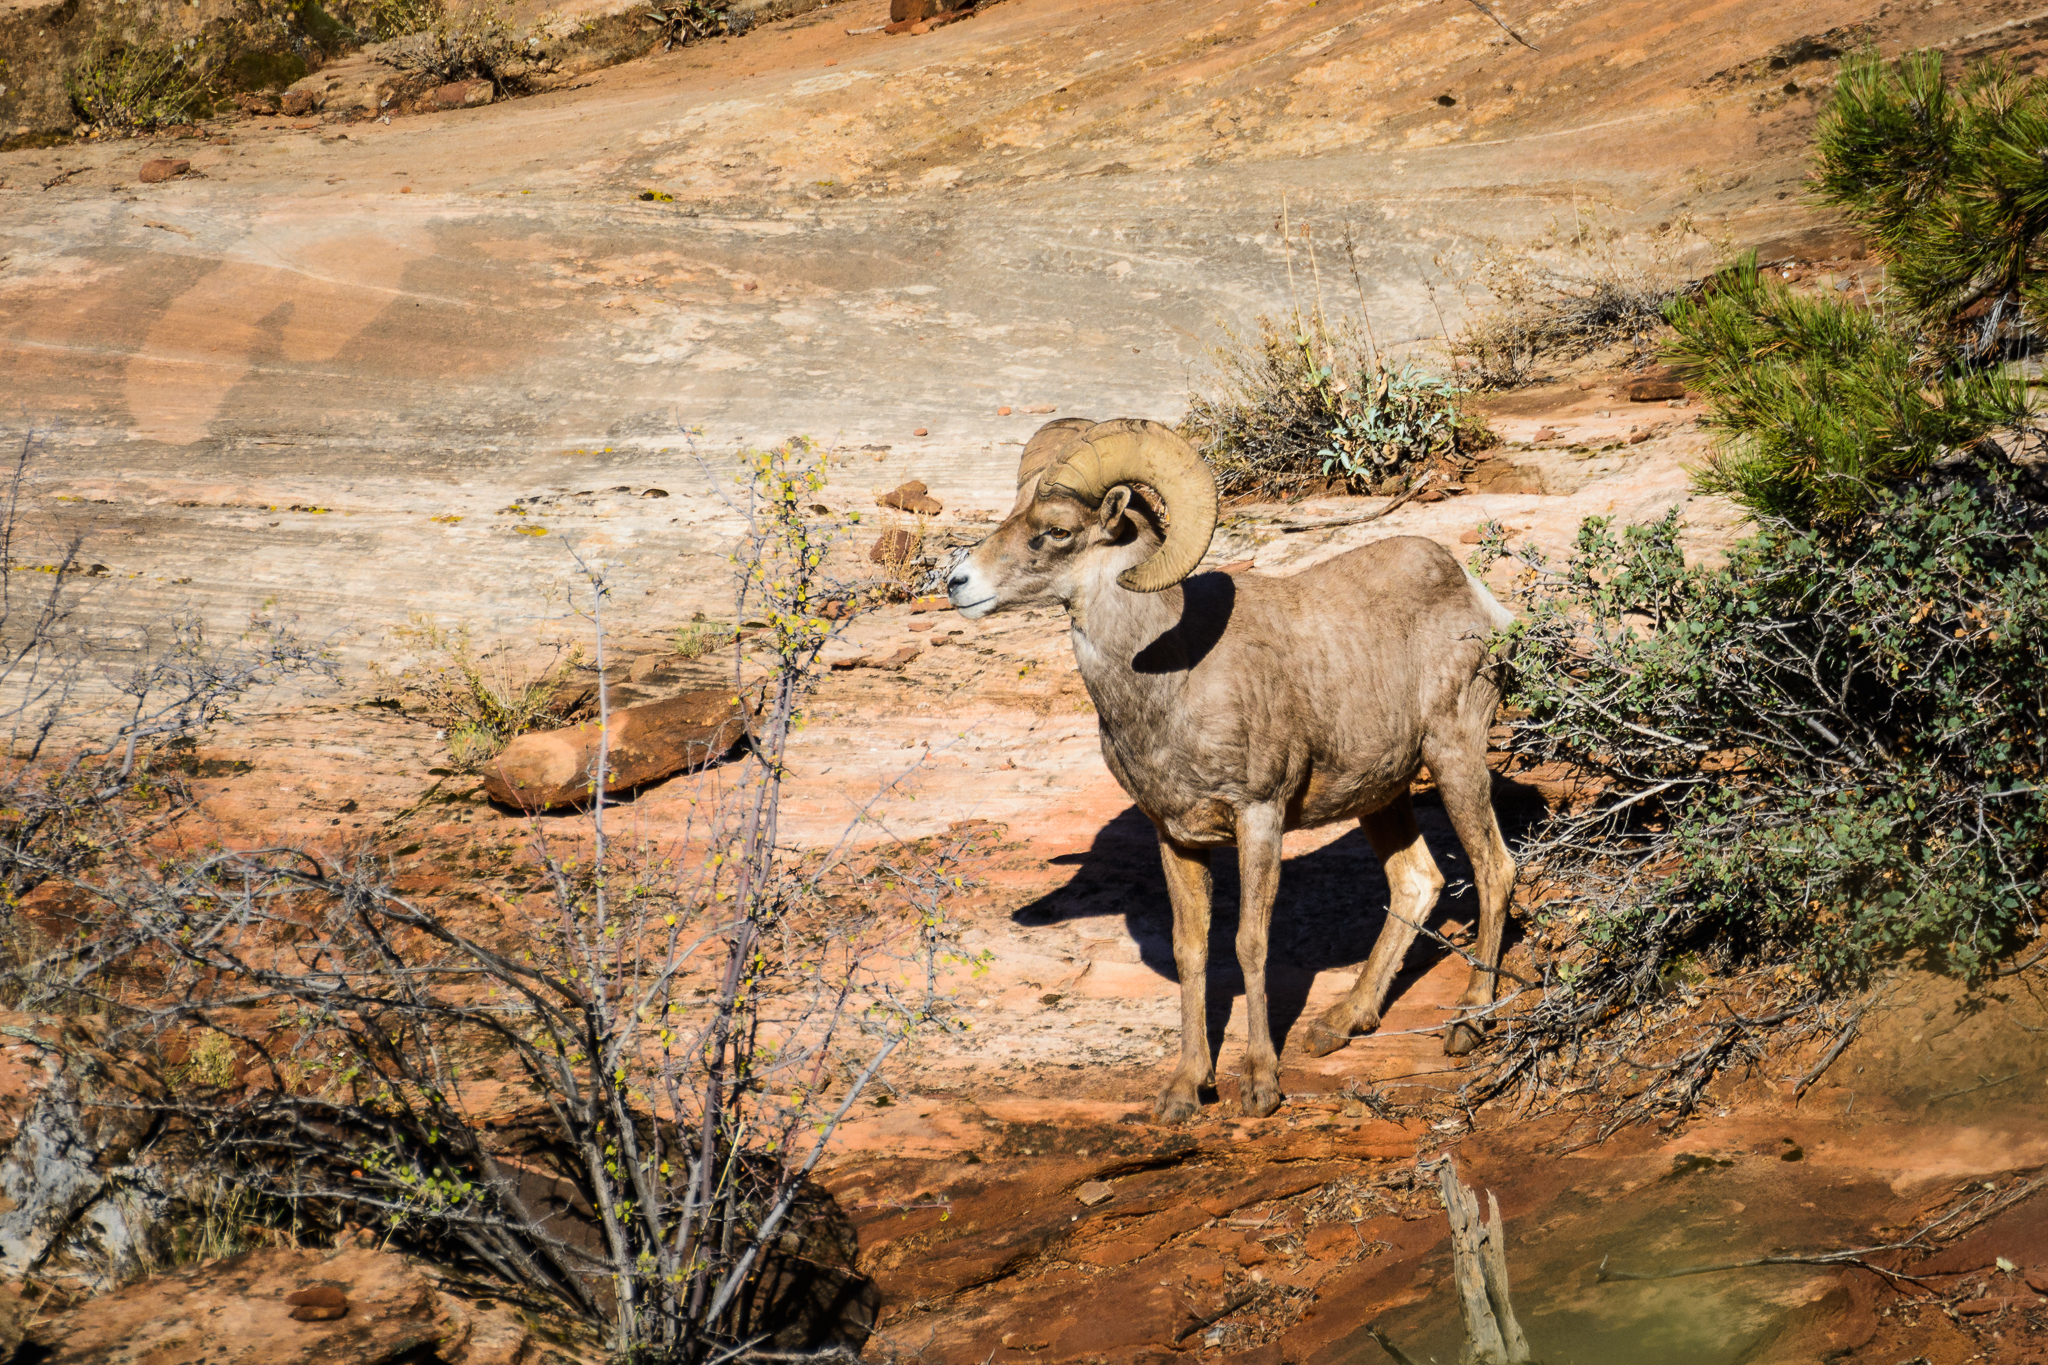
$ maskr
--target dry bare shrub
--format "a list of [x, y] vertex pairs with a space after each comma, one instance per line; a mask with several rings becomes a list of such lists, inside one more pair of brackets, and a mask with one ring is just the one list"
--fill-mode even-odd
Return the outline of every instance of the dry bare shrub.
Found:
[[488, 80], [499, 94], [527, 89], [533, 78], [553, 68], [543, 55], [537, 33], [520, 30], [508, 23], [491, 0], [474, 0], [458, 12], [441, 11], [431, 23], [384, 47], [378, 58], [398, 71], [444, 83], [476, 79]]
[[[959, 1027], [949, 973], [981, 965], [960, 946], [953, 910], [973, 837], [792, 852], [778, 830], [787, 740], [800, 723], [835, 625], [818, 608], [845, 591], [825, 574], [831, 535], [803, 515], [823, 476], [807, 445], [752, 455], [734, 615], [762, 622], [749, 655], [769, 668], [747, 757], [694, 793], [685, 830], [666, 846], [615, 837], [601, 789], [583, 826], [536, 823], [523, 883], [481, 910], [398, 890], [399, 868], [373, 850], [336, 858], [301, 849], [209, 849], [169, 858], [133, 839], [63, 873], [69, 890], [90, 904], [89, 926], [44, 966], [74, 1001], [106, 1016], [106, 1046], [133, 1050], [169, 1033], [226, 1037], [182, 1089], [134, 1094], [195, 1172], [284, 1207], [312, 1241], [358, 1223], [498, 1298], [570, 1314], [621, 1359], [694, 1365], [768, 1351], [858, 1350], [875, 1303], [852, 1265], [851, 1234], [811, 1175], [837, 1128], [908, 1041]], [[602, 688], [604, 576], [590, 572], [587, 608]], [[515, 1112], [484, 1101], [502, 1083], [530, 1101]]]
[[1665, 328], [1664, 307], [1690, 286], [1676, 249], [1693, 232], [1688, 222], [1646, 252], [1628, 247], [1622, 234], [1588, 211], [1577, 214], [1569, 227], [1555, 224], [1544, 235], [1514, 247], [1493, 239], [1459, 284], [1470, 306], [1470, 319], [1453, 347], [1479, 388], [1510, 389], [1540, 380], [1544, 361], [1571, 361], [1615, 347], [1624, 348], [1620, 363], [1638, 368], [1654, 358]]
[[871, 596], [883, 602], [908, 601], [920, 595], [937, 567], [938, 557], [932, 552], [931, 517], [920, 515], [892, 515], [884, 516], [878, 524], [879, 535], [868, 552], [868, 561], [876, 567], [869, 589]]

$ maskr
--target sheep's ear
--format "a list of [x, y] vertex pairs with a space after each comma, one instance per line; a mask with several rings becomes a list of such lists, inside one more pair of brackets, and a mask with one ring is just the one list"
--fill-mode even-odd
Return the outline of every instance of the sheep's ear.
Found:
[[1128, 509], [1132, 493], [1128, 486], [1118, 485], [1111, 488], [1104, 497], [1098, 512], [1099, 523], [1106, 532], [1115, 534]]

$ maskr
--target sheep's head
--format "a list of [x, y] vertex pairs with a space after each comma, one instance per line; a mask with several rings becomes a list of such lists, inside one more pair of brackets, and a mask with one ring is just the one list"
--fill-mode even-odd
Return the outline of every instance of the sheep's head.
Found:
[[[1131, 592], [1159, 592], [1185, 579], [1206, 553], [1217, 518], [1217, 495], [1213, 476], [1194, 450], [1172, 430], [1156, 422], [1128, 418], [1096, 423], [1066, 418], [1041, 428], [1027, 445], [1019, 468], [1019, 500], [1002, 526], [956, 561], [948, 584], [951, 601], [966, 616], [976, 619], [1001, 609], [1071, 603], [1096, 579], [1106, 574]], [[1167, 510], [1163, 528], [1133, 491], [1135, 483], [1150, 488]]]

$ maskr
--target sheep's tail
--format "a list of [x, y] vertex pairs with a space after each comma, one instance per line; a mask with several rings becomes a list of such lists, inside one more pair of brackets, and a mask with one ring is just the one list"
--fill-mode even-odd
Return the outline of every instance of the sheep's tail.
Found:
[[[1486, 723], [1491, 724], [1494, 710], [1501, 696], [1511, 689], [1513, 676], [1513, 661], [1519, 641], [1512, 638], [1503, 640], [1497, 637], [1489, 642], [1484, 658], [1478, 670], [1478, 676], [1492, 685], [1486, 692], [1492, 699], [1486, 703]], [[1475, 604], [1479, 607], [1495, 632], [1504, 631], [1516, 621], [1514, 614], [1500, 604], [1483, 582], [1466, 569], [1466, 575]]]
[[1495, 630], [1504, 630], [1515, 622], [1515, 615], [1500, 604], [1485, 584], [1467, 568], [1464, 572], [1471, 590], [1478, 604]]

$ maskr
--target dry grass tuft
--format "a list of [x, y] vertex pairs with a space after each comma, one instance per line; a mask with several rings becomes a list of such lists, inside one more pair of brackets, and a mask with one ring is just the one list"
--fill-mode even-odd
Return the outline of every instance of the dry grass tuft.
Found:
[[417, 662], [397, 675], [400, 685], [444, 731], [452, 767], [473, 772], [520, 734], [574, 723], [583, 710], [585, 690], [568, 685], [583, 657], [579, 648], [558, 642], [541, 644], [538, 658], [529, 651], [516, 654], [508, 647], [476, 651], [466, 626], [451, 630], [417, 614], [395, 634], [411, 648]]

